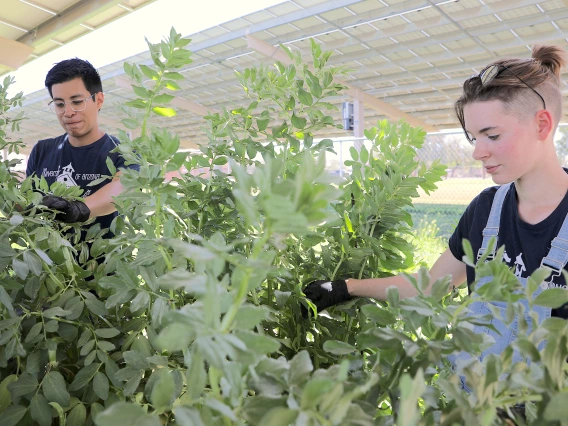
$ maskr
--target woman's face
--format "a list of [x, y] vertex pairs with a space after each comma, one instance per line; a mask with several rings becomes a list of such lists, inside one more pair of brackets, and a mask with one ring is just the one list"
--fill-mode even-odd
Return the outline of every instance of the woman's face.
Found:
[[464, 107], [464, 114], [466, 129], [472, 138], [475, 138], [475, 146], [473, 154], [474, 159], [481, 161], [486, 171], [496, 184], [505, 184], [516, 180], [533, 170], [538, 163], [540, 156], [535, 120], [524, 120], [512, 113], [505, 111], [503, 104], [500, 100], [470, 103]]

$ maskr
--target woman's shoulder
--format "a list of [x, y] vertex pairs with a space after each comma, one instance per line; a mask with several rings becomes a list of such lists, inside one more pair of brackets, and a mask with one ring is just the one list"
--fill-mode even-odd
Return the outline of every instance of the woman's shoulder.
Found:
[[470, 204], [471, 208], [481, 207], [487, 205], [491, 205], [494, 199], [497, 192], [501, 186], [497, 185], [495, 186], [491, 186], [486, 188], [482, 191], [474, 198]]

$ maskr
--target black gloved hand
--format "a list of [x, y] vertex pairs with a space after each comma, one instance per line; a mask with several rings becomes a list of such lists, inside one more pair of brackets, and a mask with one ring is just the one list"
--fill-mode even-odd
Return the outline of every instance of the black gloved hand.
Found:
[[[353, 297], [349, 294], [345, 280], [340, 279], [335, 281], [323, 280], [317, 280], [312, 282], [305, 287], [304, 292], [305, 296], [317, 307], [318, 311], [322, 311], [332, 306], [351, 300]], [[305, 313], [307, 314], [307, 309]]]
[[41, 204], [53, 210], [59, 211], [54, 218], [58, 220], [67, 223], [81, 222], [88, 221], [91, 211], [84, 202], [73, 200], [68, 200], [62, 197], [49, 195], [42, 198]]

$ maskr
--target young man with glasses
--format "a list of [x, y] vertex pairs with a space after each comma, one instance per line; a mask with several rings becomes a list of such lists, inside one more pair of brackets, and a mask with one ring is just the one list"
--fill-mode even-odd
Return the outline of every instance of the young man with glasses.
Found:
[[[89, 187], [90, 182], [111, 174], [106, 163], [109, 157], [117, 171], [125, 167], [123, 158], [118, 152], [110, 152], [115, 149], [119, 142], [116, 138], [105, 133], [99, 127], [98, 114], [104, 102], [104, 97], [101, 80], [97, 71], [89, 62], [76, 58], [57, 63], [47, 74], [45, 84], [52, 98], [49, 106], [66, 133], [58, 137], [39, 141], [33, 148], [28, 160], [26, 176], [44, 177], [50, 185], [57, 181], [69, 186], [79, 186], [83, 191], [84, 201], [70, 200], [46, 194], [40, 204], [57, 211], [56, 219], [67, 223], [82, 222], [92, 218], [103, 228], [108, 229], [117, 213], [112, 199], [124, 190], [119, 179], [120, 171], [111, 179]], [[127, 167], [137, 168], [136, 164]]]
[[[498, 186], [486, 189], [473, 200], [466, 210], [449, 242], [449, 246], [435, 263], [430, 272], [432, 283], [444, 276], [451, 275], [451, 286], [457, 286], [466, 281], [470, 284], [475, 280], [475, 270], [463, 262], [464, 250], [461, 242], [467, 238], [478, 257], [487, 252], [491, 237], [497, 237], [497, 247], [506, 246], [503, 261], [516, 270], [515, 274], [522, 284], [541, 265], [549, 267], [554, 273], [537, 291], [553, 287], [567, 288], [562, 273], [568, 260], [568, 170], [563, 168], [557, 156], [553, 139], [559, 122], [562, 117], [561, 69], [565, 64], [564, 51], [554, 46], [542, 46], [533, 48], [532, 59], [497, 60], [464, 82], [462, 96], [455, 102], [455, 110], [467, 138], [474, 147], [473, 157], [480, 162]], [[388, 287], [397, 286], [401, 299], [417, 295], [415, 288], [402, 276], [385, 278], [321, 280], [310, 283], [304, 290], [306, 297], [313, 302], [319, 311], [356, 297], [366, 297], [385, 300]], [[516, 336], [516, 331], [493, 318], [493, 325], [500, 333], [485, 329], [479, 331], [491, 334], [497, 342], [483, 354], [501, 353]], [[540, 321], [552, 316], [568, 319], [568, 304], [558, 309], [533, 308], [537, 313]], [[474, 313], [487, 313], [490, 309], [485, 305], [475, 301], [471, 306]], [[488, 257], [496, 255], [494, 250]]]

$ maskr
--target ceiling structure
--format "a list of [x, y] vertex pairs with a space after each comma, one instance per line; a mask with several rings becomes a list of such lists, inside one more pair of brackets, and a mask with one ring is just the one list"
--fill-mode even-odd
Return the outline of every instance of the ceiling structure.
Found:
[[156, 0], [2, 0], [2, 7], [0, 11], [0, 75], [4, 74], [55, 49], [103, 26]]
[[[227, 22], [190, 36], [194, 62], [181, 72], [187, 77], [181, 84], [182, 90], [172, 93], [178, 96], [174, 103], [179, 115], [159, 122], [179, 135], [185, 148], [190, 148], [206, 140], [203, 115], [208, 111], [215, 111], [243, 104], [244, 94], [233, 72], [260, 63], [271, 63], [276, 58], [286, 59], [278, 44], [299, 50], [309, 59], [310, 37], [321, 44], [323, 50], [332, 50], [331, 64], [346, 66], [353, 71], [345, 82], [351, 89], [331, 101], [336, 104], [358, 97], [364, 106], [364, 127], [370, 127], [383, 118], [397, 119], [402, 117], [431, 131], [460, 127], [453, 111], [453, 102], [461, 92], [461, 85], [465, 79], [481, 70], [484, 65], [500, 57], [529, 57], [534, 44], [556, 44], [568, 50], [568, 0], [289, 0], [275, 6]], [[123, 61], [99, 69], [105, 91], [105, 105], [101, 113], [101, 122], [104, 129], [111, 133], [121, 126], [119, 119], [123, 114], [118, 105], [133, 98], [130, 82], [123, 70]], [[31, 148], [36, 140], [62, 133], [52, 112], [47, 107], [48, 93], [44, 90], [27, 96], [23, 109], [29, 118], [23, 126], [22, 137]], [[100, 1], [82, 2], [44, 0], [43, 3], [113, 3], [113, 8], [135, 3], [139, 5], [144, 1]], [[568, 118], [568, 71], [564, 70], [562, 88], [564, 96], [564, 123]], [[126, 59], [127, 62], [151, 64], [148, 52]], [[324, 136], [351, 137], [352, 132], [337, 129]], [[339, 111], [334, 115], [340, 120]]]

